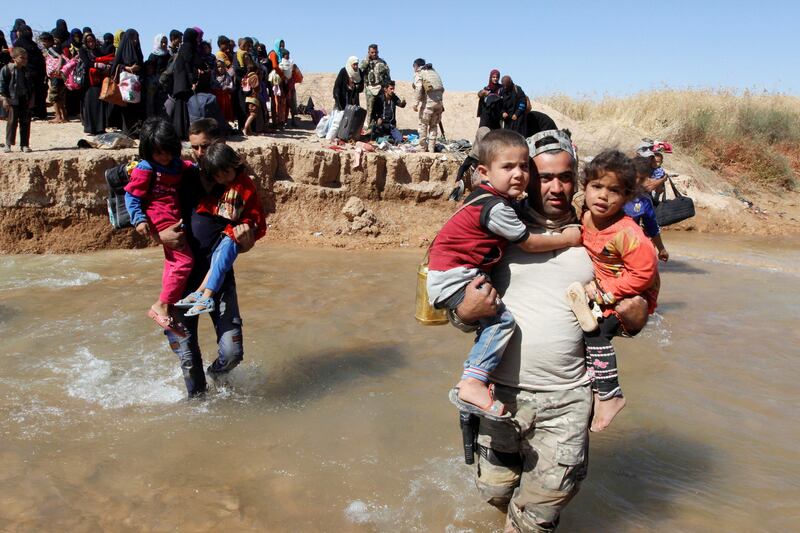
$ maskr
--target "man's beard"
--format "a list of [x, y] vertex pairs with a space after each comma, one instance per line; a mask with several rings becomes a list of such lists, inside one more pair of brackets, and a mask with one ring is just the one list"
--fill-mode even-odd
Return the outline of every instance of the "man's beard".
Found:
[[546, 198], [555, 199], [561, 199], [565, 207], [562, 209], [558, 208], [544, 207], [548, 205], [543, 199], [537, 204], [531, 204], [526, 208], [525, 217], [536, 224], [549, 229], [558, 229], [568, 225], [577, 223], [577, 218], [569, 201], [564, 193], [557, 195], [547, 195]]

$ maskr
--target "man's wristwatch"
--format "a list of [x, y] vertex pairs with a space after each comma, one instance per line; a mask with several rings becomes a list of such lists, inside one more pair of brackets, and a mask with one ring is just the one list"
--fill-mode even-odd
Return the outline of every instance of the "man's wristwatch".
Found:
[[478, 323], [468, 323], [462, 320], [454, 309], [447, 309], [446, 313], [449, 321], [454, 326], [463, 332], [470, 333], [478, 329]]

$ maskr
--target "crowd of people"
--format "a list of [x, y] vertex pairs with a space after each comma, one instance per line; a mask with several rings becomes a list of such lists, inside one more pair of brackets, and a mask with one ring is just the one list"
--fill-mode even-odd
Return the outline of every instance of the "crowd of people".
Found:
[[[199, 27], [155, 35], [149, 53], [144, 54], [139, 34], [134, 28], [96, 36], [91, 27], [69, 29], [62, 18], [50, 32], [34, 33], [22, 18], [15, 21], [8, 42], [0, 31], [0, 65], [7, 78], [0, 88], [4, 103], [2, 113], [8, 116], [6, 152], [15, 144], [19, 125], [22, 151], [29, 151], [30, 118], [47, 120], [47, 105], [52, 106], [55, 124], [79, 116], [86, 134], [97, 135], [112, 127], [135, 139], [144, 120], [158, 115], [172, 121], [181, 139], [186, 140], [190, 121], [202, 118], [215, 118], [223, 129], [249, 136], [285, 128], [288, 123], [296, 127], [298, 110], [296, 86], [304, 77], [281, 38], [269, 46], [249, 36], [234, 40], [222, 34], [216, 39], [217, 52]], [[325, 135], [329, 140], [336, 137], [347, 106], [360, 106], [360, 94], [364, 92], [366, 113], [356, 127], [360, 136], [362, 124], [372, 139], [384, 137], [397, 145], [404, 140], [397, 127], [397, 108], [407, 104], [394, 93], [395, 84], [386, 61], [379, 56], [378, 44], [371, 44], [364, 60], [352, 55], [338, 74], [332, 92], [334, 105]], [[441, 128], [444, 86], [432, 64], [419, 57], [414, 62], [414, 110], [418, 113], [420, 146], [423, 151], [434, 151]]]
[[[20, 147], [29, 149], [29, 117], [46, 121], [48, 104], [53, 107], [53, 123], [63, 122], [72, 117], [80, 117], [85, 133], [95, 136], [113, 127], [136, 139], [144, 119], [158, 116], [171, 120], [182, 140], [186, 140], [191, 119], [215, 117], [224, 130], [231, 125], [246, 136], [285, 128], [288, 123], [296, 125], [297, 106], [295, 84], [302, 82], [302, 73], [291, 57], [283, 39], [276, 39], [271, 47], [249, 36], [235, 41], [223, 35], [218, 37], [216, 54], [201, 28], [193, 27], [154, 36], [151, 48], [144, 53], [139, 34], [135, 29], [120, 30], [97, 37], [90, 27], [69, 29], [65, 21], [60, 18], [51, 31], [38, 33], [37, 39], [23, 19], [16, 19], [7, 40], [0, 31], [0, 67], [5, 73], [0, 90], [3, 100], [3, 112], [14, 126], [7, 132], [6, 152], [15, 144], [17, 123], [21, 134]], [[116, 98], [105, 91], [109, 79], [122, 95]]]

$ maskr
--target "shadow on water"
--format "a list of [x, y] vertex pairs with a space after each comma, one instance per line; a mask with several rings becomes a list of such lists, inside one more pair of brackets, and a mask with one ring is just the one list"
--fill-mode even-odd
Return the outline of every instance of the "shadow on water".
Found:
[[700, 268], [688, 262], [679, 260], [672, 259], [666, 263], [659, 263], [659, 270], [662, 272], [669, 272], [689, 274], [707, 274], [708, 271]]
[[685, 508], [694, 495], [720, 492], [723, 481], [715, 471], [715, 464], [719, 462], [714, 449], [706, 443], [688, 440], [681, 436], [663, 432], [652, 432], [645, 435], [629, 435], [618, 440], [592, 435], [589, 473], [578, 495], [562, 516], [562, 525], [568, 531], [626, 531], [652, 527], [674, 517], [680, 508]]
[[664, 302], [658, 301], [658, 312], [662, 314], [667, 314], [677, 310], [685, 309], [687, 307], [687, 303], [683, 301], [668, 301]]
[[10, 307], [4, 305], [0, 305], [0, 323], [5, 323], [10, 321], [13, 316], [18, 312]]
[[264, 397], [268, 399], [274, 398], [292, 401], [302, 401], [333, 393], [357, 379], [382, 376], [407, 364], [398, 345], [380, 344], [351, 350], [325, 350], [297, 356], [280, 368], [275, 368], [270, 374], [275, 377], [267, 380]]

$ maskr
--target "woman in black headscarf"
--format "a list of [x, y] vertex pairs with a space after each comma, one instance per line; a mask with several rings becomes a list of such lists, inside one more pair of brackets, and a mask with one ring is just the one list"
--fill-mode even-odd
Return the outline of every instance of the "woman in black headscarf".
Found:
[[501, 82], [502, 86], [500, 90], [501, 104], [501, 109], [504, 129], [510, 129], [524, 135], [526, 130], [526, 118], [527, 98], [521, 87], [515, 85], [510, 76], [503, 76]]
[[79, 54], [80, 50], [83, 45], [83, 34], [79, 28], [73, 28], [70, 33], [70, 39], [69, 43], [70, 49], [70, 53], [74, 56]]
[[177, 53], [173, 68], [173, 85], [171, 93], [174, 99], [174, 107], [172, 115], [172, 122], [181, 139], [188, 139], [189, 117], [187, 102], [194, 92], [194, 87], [197, 82], [198, 72], [202, 67], [202, 62], [198, 54], [197, 38], [198, 34], [194, 28], [187, 28], [183, 36], [183, 40]]
[[496, 69], [490, 70], [488, 85], [478, 92], [479, 100], [477, 112], [477, 116], [480, 118], [479, 127], [487, 127], [491, 129], [499, 129], [501, 126], [501, 101], [499, 93], [502, 87], [500, 80], [500, 71]]
[[16, 42], [19, 36], [18, 32], [22, 27], [26, 25], [26, 22], [22, 18], [16, 19], [13, 25], [9, 35], [9, 39], [12, 47], [16, 46]]
[[33, 40], [33, 34], [31, 28], [26, 25], [22, 25], [17, 31], [17, 38], [15, 46], [23, 48], [27, 51], [28, 59], [28, 68], [31, 73], [31, 77], [34, 91], [34, 106], [32, 112], [33, 116], [44, 121], [47, 117], [46, 100], [45, 102], [47, 88], [46, 79], [46, 70], [44, 57], [40, 49]]
[[107, 55], [116, 54], [116, 47], [114, 44], [114, 35], [111, 33], [105, 33], [103, 36], [103, 44], [99, 47], [101, 55]]
[[81, 117], [85, 133], [92, 135], [104, 133], [107, 126], [108, 105], [99, 99], [102, 81], [109, 69], [109, 64], [99, 61], [101, 57], [94, 34], [88, 34], [84, 39], [84, 44], [78, 53], [86, 72], [83, 81], [84, 96], [81, 107]]
[[66, 21], [62, 19], [58, 19], [55, 27], [52, 33], [54, 37], [62, 44], [69, 44], [70, 33], [67, 25]]
[[5, 37], [4, 32], [0, 31], [0, 68], [4, 67], [7, 64], [11, 61], [10, 50]]
[[[121, 71], [138, 75], [142, 69], [144, 61], [139, 40], [139, 35], [137, 31], [129, 28], [122, 36], [121, 40], [111, 67], [110, 75], [115, 76], [118, 82]], [[137, 124], [140, 120], [142, 107], [140, 103], [128, 103], [125, 107], [111, 106], [111, 113], [118, 113], [121, 118], [121, 129], [124, 134], [129, 135], [135, 132], [138, 128]]]

